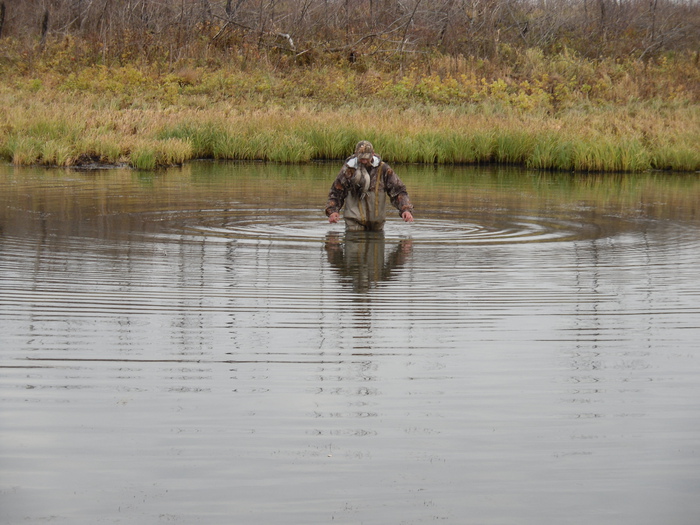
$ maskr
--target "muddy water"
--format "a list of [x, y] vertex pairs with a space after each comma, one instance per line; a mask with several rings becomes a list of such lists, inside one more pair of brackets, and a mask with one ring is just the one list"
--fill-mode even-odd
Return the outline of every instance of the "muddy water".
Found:
[[320, 212], [337, 165], [289, 166], [195, 163], [184, 168], [154, 173], [116, 171], [82, 172], [0, 168], [0, 523], [381, 524], [448, 522], [458, 524], [696, 524], [700, 518], [700, 180], [694, 175], [579, 177], [504, 170], [398, 168], [416, 203], [416, 222], [408, 226], [392, 215], [383, 235], [345, 234], [341, 225], [329, 225]]

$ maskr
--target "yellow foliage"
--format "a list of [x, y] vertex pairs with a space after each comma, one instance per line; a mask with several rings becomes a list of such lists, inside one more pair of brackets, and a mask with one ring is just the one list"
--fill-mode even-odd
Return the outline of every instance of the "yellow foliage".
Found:
[[287, 163], [345, 155], [355, 139], [371, 137], [396, 161], [427, 162], [517, 162], [549, 169], [644, 169], [649, 166], [678, 169], [700, 169], [697, 152], [700, 124], [700, 75], [690, 57], [677, 57], [643, 65], [625, 62], [583, 60], [570, 53], [552, 57], [533, 49], [520, 55], [511, 48], [508, 64], [468, 58], [427, 57], [424, 64], [410, 63], [401, 71], [387, 70], [367, 59], [362, 68], [336, 62], [319, 63], [312, 67], [296, 67], [290, 62], [277, 69], [260, 61], [243, 68], [238, 60], [213, 69], [182, 63], [170, 66], [132, 62], [112, 67], [74, 62], [75, 42], [68, 42], [32, 69], [2, 66], [5, 73], [0, 85], [0, 158], [20, 164], [70, 165], [88, 160], [146, 167], [182, 163], [194, 157], [276, 159]]

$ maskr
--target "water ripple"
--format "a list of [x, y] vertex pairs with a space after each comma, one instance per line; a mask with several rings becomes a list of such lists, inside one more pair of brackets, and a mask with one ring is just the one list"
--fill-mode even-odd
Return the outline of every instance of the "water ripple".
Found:
[[[456, 216], [418, 218], [410, 225], [402, 223], [398, 218], [389, 218], [385, 227], [386, 238], [409, 237], [424, 244], [512, 244], [546, 242], [563, 242], [575, 240], [598, 238], [601, 229], [595, 224], [554, 218], [530, 216], [511, 216], [505, 215], [488, 222], [475, 222], [468, 217]], [[210, 210], [205, 214], [179, 215], [174, 221], [172, 217], [164, 217], [172, 230], [170, 234], [183, 233], [189, 235], [228, 239], [262, 241], [320, 241], [327, 231], [344, 231], [342, 223], [329, 226], [316, 210], [307, 210], [303, 213], [278, 210], [271, 217], [269, 209], [247, 210], [246, 216], [230, 216], [224, 210], [216, 211]]]
[[[497, 179], [455, 177], [417, 198], [416, 223], [404, 224], [393, 214], [383, 234], [349, 235], [308, 204], [322, 202], [328, 183], [296, 177], [270, 177], [268, 165], [258, 164], [264, 175], [250, 179], [227, 168], [217, 176], [180, 174], [45, 176], [11, 178], [0, 195], [0, 385], [2, 466], [13, 487], [0, 488], [0, 509], [14, 511], [6, 522], [244, 522], [252, 516], [265, 523], [360, 523], [426, 522], [439, 520], [512, 523], [543, 520], [532, 494], [552, 494], [544, 521], [566, 521], [605, 522], [613, 515], [624, 525], [647, 521], [689, 523], [700, 505], [691, 488], [697, 472], [700, 310], [696, 260], [700, 250], [695, 206], [643, 217], [637, 202], [648, 192], [657, 198], [665, 189], [657, 184], [635, 194], [612, 183], [594, 194], [565, 175], [562, 186], [541, 185], [533, 195], [530, 177], [517, 177], [510, 186]], [[693, 184], [677, 195], [698, 195]], [[281, 197], [279, 187], [296, 187]]]

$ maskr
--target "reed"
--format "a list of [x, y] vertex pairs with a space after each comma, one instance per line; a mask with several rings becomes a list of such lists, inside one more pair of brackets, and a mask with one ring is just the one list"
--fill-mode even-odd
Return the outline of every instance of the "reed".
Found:
[[130, 158], [130, 163], [134, 168], [144, 170], [152, 170], [157, 167], [157, 161], [158, 155], [155, 149], [150, 146], [145, 145], [136, 147], [131, 153]]
[[204, 123], [198, 125], [189, 122], [185, 123], [179, 123], [172, 127], [164, 128], [155, 134], [156, 140], [164, 141], [169, 140], [176, 140], [190, 144], [190, 151], [192, 156], [202, 158], [212, 158], [216, 156], [216, 152], [220, 149], [220, 143], [226, 139], [221, 131], [214, 125]]
[[496, 162], [503, 164], [525, 165], [530, 157], [535, 147], [536, 136], [531, 133], [524, 131], [510, 129], [508, 130], [498, 130], [496, 137], [496, 151], [495, 149]]
[[563, 137], [558, 133], [547, 132], [540, 135], [535, 142], [533, 149], [525, 164], [529, 168], [535, 169], [568, 171], [573, 169], [573, 162], [572, 157], [574, 146], [572, 142]]
[[233, 130], [229, 130], [221, 127], [212, 128], [210, 131], [204, 130], [198, 135], [204, 135], [207, 140], [200, 142], [199, 148], [200, 152], [196, 156], [218, 159], [247, 160], [259, 160], [259, 156], [262, 148], [256, 138], [244, 132], [237, 133]]
[[189, 141], [175, 138], [169, 138], [171, 139], [161, 140], [156, 143], [157, 149], [157, 163], [160, 165], [166, 165], [170, 166], [175, 165], [180, 165], [192, 159], [192, 146]]
[[[120, 143], [120, 137], [113, 133], [101, 133], [93, 131], [83, 137], [76, 146], [76, 149], [81, 152], [82, 158], [87, 163], [99, 163], [115, 165], [121, 163], [124, 149]], [[76, 161], [79, 161], [81, 157], [79, 155]]]
[[181, 164], [196, 158], [270, 161], [296, 164], [316, 159], [342, 159], [351, 154], [357, 140], [370, 139], [380, 154], [391, 163], [459, 164], [500, 163], [526, 166], [533, 169], [591, 171], [700, 170], [700, 107], [684, 102], [631, 103], [619, 106], [594, 106], [585, 104], [550, 114], [539, 111], [527, 111], [491, 101], [483, 104], [424, 104], [408, 106], [374, 99], [358, 105], [338, 105], [268, 102], [261, 106], [256, 101], [214, 100], [207, 105], [189, 104], [194, 100], [183, 96], [181, 103], [166, 105], [160, 100], [124, 99], [122, 94], [80, 94], [52, 89], [48, 80], [31, 96], [24, 87], [0, 86], [0, 106], [8, 110], [0, 115], [0, 158], [18, 165], [36, 164], [66, 166], [98, 162], [130, 165], [142, 169]]
[[650, 155], [650, 162], [653, 168], [663, 170], [692, 171], [698, 170], [700, 165], [700, 132], [695, 139], [685, 141], [681, 141], [677, 143], [668, 141], [664, 144], [660, 144], [652, 148]]
[[580, 140], [575, 143], [572, 152], [572, 169], [576, 171], [605, 171], [606, 167], [611, 171], [615, 171], [614, 163], [616, 155], [615, 148], [609, 139], [603, 137], [601, 138]]
[[430, 133], [432, 141], [440, 145], [433, 159], [436, 164], [451, 164], [474, 163], [473, 149], [469, 137], [462, 133], [451, 131], [452, 132], [442, 134], [435, 132]]
[[292, 163], [308, 162], [313, 158], [314, 152], [311, 145], [298, 136], [292, 135], [285, 140], [282, 140], [277, 136], [272, 135], [273, 142], [269, 147], [269, 152], [266, 160], [277, 162]]
[[496, 144], [495, 133], [489, 129], [484, 131], [476, 131], [471, 136], [471, 142], [473, 147], [475, 162], [480, 163], [489, 163], [494, 161]]
[[370, 140], [385, 159], [392, 159], [393, 162], [400, 163], [424, 162], [426, 155], [430, 155], [430, 152], [423, 151], [419, 148], [417, 138], [407, 134], [392, 134], [380, 132], [367, 132], [366, 137]]
[[309, 145], [313, 152], [313, 158], [321, 160], [340, 159], [348, 156], [358, 141], [362, 139], [360, 133], [347, 124], [340, 124], [336, 127], [332, 127], [323, 122], [307, 122], [300, 131], [305, 142]]
[[21, 137], [13, 137], [8, 140], [3, 148], [6, 156], [12, 163], [18, 166], [25, 166], [37, 163], [41, 157], [41, 143], [33, 138], [19, 136]]
[[76, 156], [74, 148], [69, 144], [65, 142], [57, 140], [48, 140], [42, 142], [40, 146], [40, 157], [43, 163], [55, 166], [64, 167], [72, 165]]
[[645, 171], [651, 168], [651, 154], [642, 144], [639, 140], [633, 139], [624, 139], [617, 144], [616, 151], [616, 157], [617, 163], [615, 171], [630, 172], [640, 172]]

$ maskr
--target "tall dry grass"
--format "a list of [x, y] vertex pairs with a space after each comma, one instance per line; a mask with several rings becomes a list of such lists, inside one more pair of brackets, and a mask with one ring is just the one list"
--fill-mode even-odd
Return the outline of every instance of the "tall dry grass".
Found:
[[646, 63], [583, 59], [567, 53], [547, 57], [533, 49], [496, 64], [467, 58], [437, 56], [399, 72], [370, 67], [349, 67], [328, 62], [312, 68], [294, 67], [283, 69], [265, 63], [208, 68], [183, 62], [169, 69], [135, 62], [115, 67], [74, 63], [77, 43], [71, 41], [40, 56], [29, 66], [18, 60], [0, 63], [0, 158], [18, 165], [37, 164], [67, 166], [95, 163], [120, 164], [148, 169], [183, 163], [196, 158], [259, 160], [293, 163], [346, 157], [359, 139], [370, 139], [385, 158], [394, 162], [439, 163], [502, 163], [549, 170], [588, 171], [700, 170], [700, 70], [690, 55]]
[[[385, 158], [398, 163], [495, 163], [521, 165], [539, 169], [589, 171], [641, 171], [652, 169], [691, 171], [700, 169], [700, 108], [683, 106], [667, 109], [663, 115], [647, 105], [606, 111], [566, 112], [551, 118], [505, 111], [498, 115], [470, 110], [433, 111], [429, 108], [400, 109], [381, 107], [314, 108], [301, 106], [290, 110], [281, 106], [243, 110], [234, 103], [220, 102], [207, 108], [129, 109], [104, 108], [98, 100], [88, 97], [78, 100], [66, 96], [49, 102], [37, 99], [9, 106], [1, 124], [0, 156], [16, 165], [39, 164], [66, 166], [90, 163], [124, 164], [146, 169], [183, 163], [196, 158], [259, 160], [292, 163], [321, 159], [338, 159], [349, 155], [358, 139], [369, 139]], [[0, 93], [0, 103], [4, 103], [9, 95]]]

